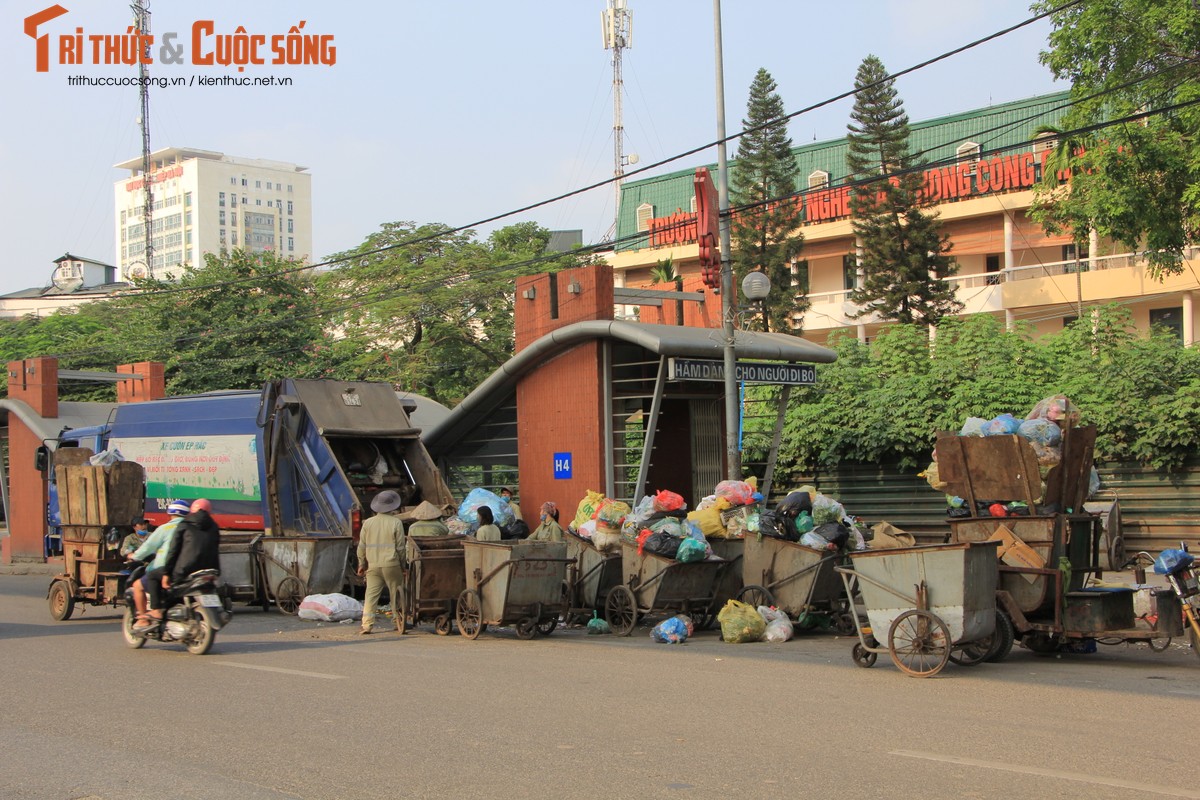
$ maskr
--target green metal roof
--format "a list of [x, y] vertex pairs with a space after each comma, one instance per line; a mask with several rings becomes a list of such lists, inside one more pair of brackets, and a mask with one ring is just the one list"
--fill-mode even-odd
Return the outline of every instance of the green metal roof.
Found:
[[[1065, 91], [987, 107], [911, 124], [910, 151], [923, 162], [952, 161], [959, 146], [968, 142], [975, 142], [985, 154], [991, 151], [1018, 150], [1028, 148], [1039, 126], [1057, 124], [1068, 109], [1070, 93]], [[640, 249], [647, 246], [645, 236], [626, 242], [625, 237], [636, 234], [636, 209], [646, 203], [653, 205], [653, 217], [662, 217], [679, 210], [690, 213], [694, 191], [692, 181], [695, 171], [694, 167], [662, 175], [628, 182], [622, 186], [621, 205], [617, 228], [618, 250]], [[801, 188], [807, 185], [807, 176], [818, 170], [829, 173], [832, 187], [843, 183], [848, 173], [846, 162], [847, 141], [845, 137], [796, 147], [793, 151], [799, 170]], [[709, 169], [715, 174], [716, 164], [708, 164]]]

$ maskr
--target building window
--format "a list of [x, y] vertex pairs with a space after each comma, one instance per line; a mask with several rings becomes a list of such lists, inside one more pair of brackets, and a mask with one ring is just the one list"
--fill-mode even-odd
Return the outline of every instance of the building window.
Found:
[[695, 195], [693, 194], [690, 199], [690, 213], [697, 213], [697, 203]]
[[816, 170], [808, 175], [808, 189], [818, 189], [828, 187], [830, 180], [830, 173], [820, 170]]
[[241, 185], [244, 187], [248, 187], [248, 182], [246, 178], [242, 177], [241, 181]]
[[1149, 321], [1152, 328], [1163, 328], [1170, 332], [1182, 343], [1183, 339], [1183, 311], [1182, 306], [1170, 307], [1172, 308], [1154, 309], [1149, 310]]
[[965, 142], [956, 148], [956, 157], [958, 163], [968, 163], [969, 167], [966, 174], [975, 174], [975, 164], [979, 163], [981, 150], [979, 144], [974, 142]]
[[238, 203], [237, 202], [237, 195], [235, 194], [231, 196], [231, 205], [232, 207], [236, 207]]
[[287, 233], [294, 233], [293, 221], [292, 219], [287, 219]]
[[248, 204], [247, 196], [243, 195], [241, 197], [241, 203], [244, 205]]
[[998, 273], [987, 277], [987, 285], [998, 285], [1001, 281], [1000, 274], [1001, 254], [988, 254], [985, 258], [985, 270], [989, 273]]
[[1064, 271], [1070, 273], [1075, 271], [1075, 262], [1079, 260], [1079, 271], [1087, 271], [1089, 266], [1085, 263], [1089, 256], [1089, 249], [1087, 243], [1077, 249], [1076, 245], [1073, 243], [1062, 246], [1062, 261], [1065, 262]]
[[233, 246], [238, 246], [238, 233], [235, 229], [232, 233], [231, 241]]
[[809, 294], [809, 262], [806, 260], [802, 260], [795, 263], [792, 269], [793, 285], [797, 293], [804, 295]]
[[852, 290], [856, 288], [857, 284], [857, 270], [858, 272], [857, 258], [855, 254], [848, 254], [843, 256], [843, 278], [844, 290]]
[[256, 199], [256, 206], [261, 206], [262, 202], [261, 203], [261, 199], [257, 198]]
[[287, 184], [287, 192], [292, 193], [293, 191], [293, 185], [289, 184], [288, 186]]
[[647, 231], [649, 227], [649, 222], [654, 213], [654, 208], [652, 204], [644, 203], [637, 207], [636, 212], [636, 231]]
[[189, 229], [185, 235], [185, 241], [186, 245], [190, 246], [192, 242], [192, 233]]
[[187, 191], [184, 195], [184, 203], [185, 207], [191, 207], [191, 193]]
[[192, 216], [190, 211], [186, 211], [184, 217], [184, 226], [190, 226], [192, 222]]
[[220, 191], [219, 196], [219, 207], [225, 207], [225, 193]]
[[1040, 155], [1046, 151], [1053, 150], [1057, 143], [1055, 135], [1049, 132], [1044, 132], [1035, 136], [1033, 141], [1032, 152], [1039, 157], [1034, 160], [1040, 163]]
[[256, 189], [260, 189], [262, 188], [261, 183], [261, 181], [256, 181], [255, 183], [255, 187]]
[[219, 212], [219, 225], [224, 226], [226, 223], [226, 214], [223, 210]]
[[293, 212], [293, 201], [288, 201], [287, 204], [287, 214], [292, 216]]
[[294, 251], [294, 241], [293, 237], [288, 237], [288, 251], [290, 252]]

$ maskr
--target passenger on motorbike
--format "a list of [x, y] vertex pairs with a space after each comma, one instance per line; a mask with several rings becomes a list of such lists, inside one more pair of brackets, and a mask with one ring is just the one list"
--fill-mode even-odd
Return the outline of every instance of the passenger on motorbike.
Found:
[[194, 501], [190, 507], [190, 512], [180, 523], [167, 551], [161, 583], [164, 590], [184, 583], [190, 575], [201, 570], [219, 570], [219, 528], [211, 515], [211, 501], [202, 498]]
[[137, 620], [134, 631], [143, 632], [157, 625], [162, 616], [162, 604], [159, 590], [169, 549], [178, 527], [190, 508], [186, 501], [174, 501], [167, 507], [167, 512], [172, 518], [154, 531], [130, 557], [133, 561], [149, 562], [145, 574], [133, 583], [133, 593], [137, 614]]

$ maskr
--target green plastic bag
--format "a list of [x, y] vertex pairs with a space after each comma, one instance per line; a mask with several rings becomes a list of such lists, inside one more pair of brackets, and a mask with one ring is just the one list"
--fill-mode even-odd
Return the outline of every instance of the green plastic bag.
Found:
[[695, 538], [688, 537], [683, 539], [679, 546], [676, 556], [677, 561], [686, 563], [704, 560], [706, 557], [707, 549], [705, 543]]
[[728, 643], [739, 643], [760, 641], [765, 631], [766, 623], [763, 617], [754, 607], [742, 602], [730, 599], [718, 614], [717, 618], [721, 625], [722, 635], [723, 640]]
[[587, 623], [587, 634], [592, 635], [608, 634], [611, 633], [611, 628], [608, 622], [604, 619], [598, 617], [598, 613], [594, 611], [592, 619]]

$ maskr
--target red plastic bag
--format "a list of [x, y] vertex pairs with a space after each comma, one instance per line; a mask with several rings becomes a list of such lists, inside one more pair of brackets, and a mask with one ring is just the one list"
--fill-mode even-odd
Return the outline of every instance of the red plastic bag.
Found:
[[667, 490], [661, 490], [655, 495], [654, 506], [657, 511], [664, 512], [676, 511], [682, 508], [685, 504], [684, 500], [681, 495]]
[[637, 538], [638, 551], [639, 555], [644, 555], [644, 547], [645, 541], [654, 533], [649, 529], [642, 529]]
[[754, 489], [747, 482], [726, 480], [717, 484], [714, 491], [716, 496], [725, 498], [734, 506], [748, 505], [753, 502]]

